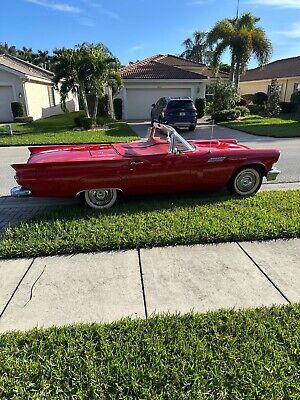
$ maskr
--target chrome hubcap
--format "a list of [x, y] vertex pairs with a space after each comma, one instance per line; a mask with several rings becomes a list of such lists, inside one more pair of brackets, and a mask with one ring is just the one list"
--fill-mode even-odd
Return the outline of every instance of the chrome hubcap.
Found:
[[242, 172], [237, 178], [236, 185], [239, 191], [243, 192], [247, 192], [252, 190], [255, 186], [257, 181], [256, 177], [254, 173], [250, 171], [244, 171], [246, 172]]
[[92, 202], [96, 205], [103, 206], [107, 204], [112, 200], [113, 196], [113, 191], [110, 189], [101, 189], [97, 190], [90, 190], [89, 193], [89, 197]]

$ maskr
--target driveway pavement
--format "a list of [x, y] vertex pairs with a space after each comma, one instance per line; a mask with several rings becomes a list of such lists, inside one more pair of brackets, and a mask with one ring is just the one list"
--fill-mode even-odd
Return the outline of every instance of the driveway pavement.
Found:
[[158, 312], [187, 312], [191, 310], [202, 312], [223, 308], [240, 308], [276, 304], [286, 304], [300, 301], [300, 239], [263, 242], [240, 242], [219, 244], [170, 247], [76, 255], [12, 260], [0, 260], [0, 332], [11, 330], [25, 330], [35, 327], [48, 327], [54, 325], [63, 325], [78, 322], [110, 322], [127, 316], [144, 318]]

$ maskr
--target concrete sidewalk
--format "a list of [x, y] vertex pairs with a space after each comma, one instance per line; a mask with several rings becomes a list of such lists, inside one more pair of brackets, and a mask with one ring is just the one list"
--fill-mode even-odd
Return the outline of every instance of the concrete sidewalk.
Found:
[[237, 308], [276, 304], [283, 304], [300, 301], [300, 239], [261, 242], [239, 242], [220, 244], [170, 247], [99, 253], [0, 261], [0, 332], [18, 329], [25, 330], [35, 327], [69, 324], [75, 322], [102, 322], [113, 321], [126, 316], [137, 317], [146, 317], [157, 312], [187, 312], [191, 310], [202, 312], [222, 308]]

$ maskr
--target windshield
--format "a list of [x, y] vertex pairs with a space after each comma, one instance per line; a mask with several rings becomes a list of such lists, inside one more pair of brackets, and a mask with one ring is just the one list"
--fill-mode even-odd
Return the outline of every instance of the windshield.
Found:
[[194, 150], [194, 146], [192, 145], [186, 140], [176, 132], [174, 132], [171, 137], [171, 151], [172, 153], [183, 152], [193, 151]]

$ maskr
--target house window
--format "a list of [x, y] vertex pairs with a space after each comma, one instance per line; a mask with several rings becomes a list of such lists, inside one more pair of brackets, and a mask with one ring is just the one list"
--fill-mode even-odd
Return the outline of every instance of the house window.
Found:
[[294, 86], [294, 91], [292, 92], [295, 92], [300, 91], [300, 83], [295, 83]]
[[48, 85], [47, 87], [48, 91], [49, 103], [50, 107], [54, 107], [55, 105], [55, 100], [54, 89], [52, 85]]
[[213, 101], [214, 95], [212, 90], [210, 86], [211, 85], [206, 85], [206, 89], [205, 94], [206, 101], [207, 103], [211, 103]]

